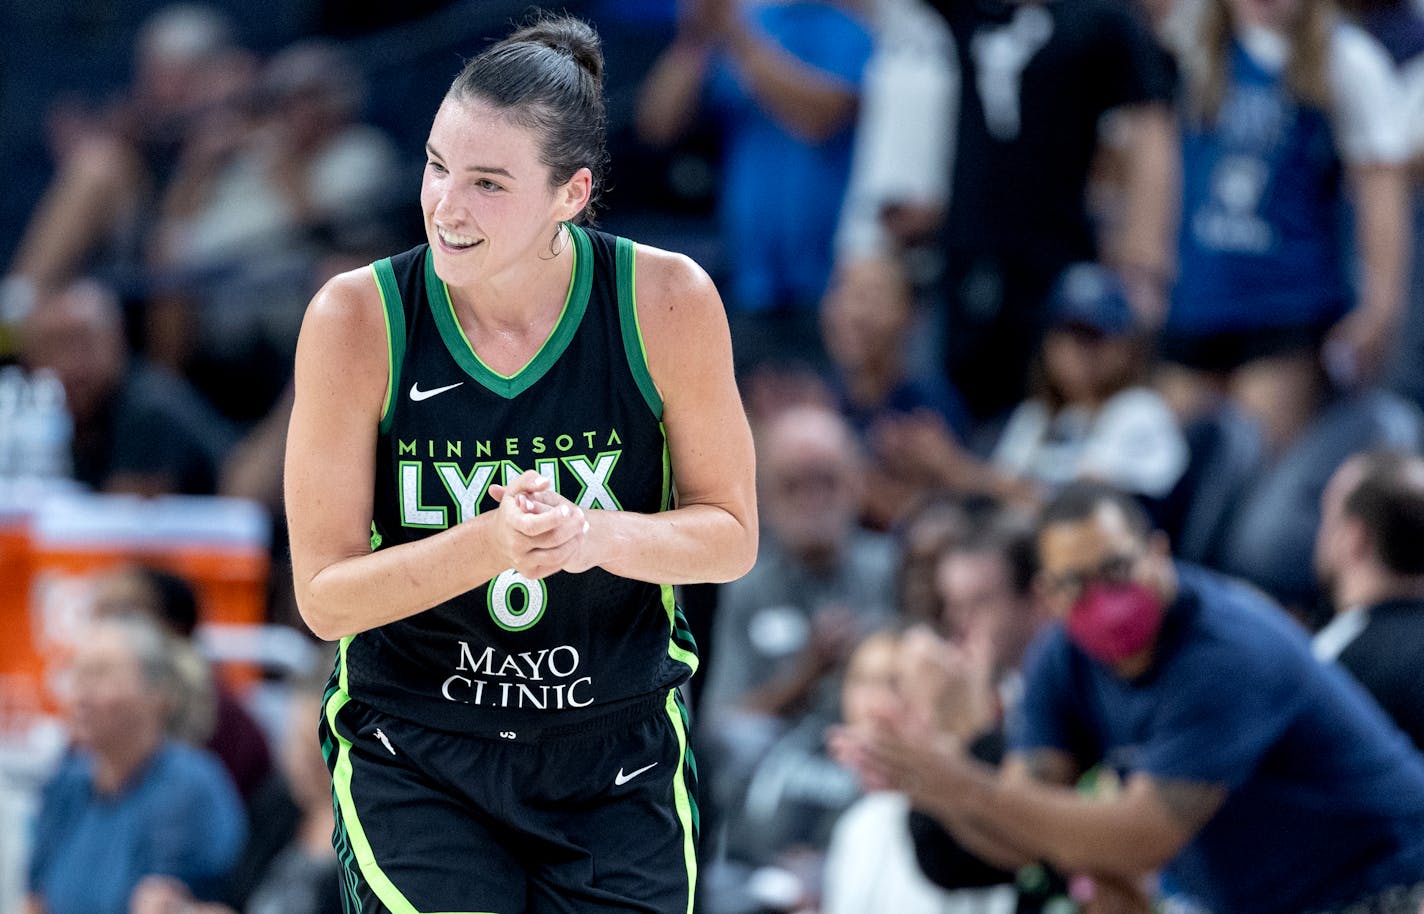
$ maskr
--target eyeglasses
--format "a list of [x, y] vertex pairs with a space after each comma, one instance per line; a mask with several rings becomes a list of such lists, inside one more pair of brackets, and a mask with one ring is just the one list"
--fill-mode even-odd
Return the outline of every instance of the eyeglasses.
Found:
[[1123, 584], [1131, 581], [1141, 555], [1137, 553], [1124, 553], [1107, 557], [1094, 568], [1068, 571], [1057, 574], [1041, 573], [1040, 585], [1047, 596], [1067, 602], [1075, 602], [1091, 583]]

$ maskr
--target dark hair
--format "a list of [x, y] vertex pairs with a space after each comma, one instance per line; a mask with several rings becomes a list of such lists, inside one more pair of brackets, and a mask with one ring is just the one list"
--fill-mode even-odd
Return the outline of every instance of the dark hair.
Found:
[[1362, 476], [1343, 501], [1344, 514], [1357, 518], [1364, 524], [1382, 564], [1393, 573], [1404, 575], [1424, 575], [1424, 460], [1417, 455], [1399, 451], [1379, 451], [1360, 456]]
[[1001, 555], [1009, 570], [1011, 587], [1020, 596], [1028, 595], [1033, 589], [1038, 570], [1038, 559], [1033, 526], [1027, 519], [1006, 511], [987, 527], [983, 541], [986, 547]]
[[198, 620], [198, 606], [195, 593], [190, 583], [181, 577], [166, 571], [149, 566], [139, 566], [134, 570], [152, 590], [154, 597], [153, 611], [155, 620], [171, 634], [189, 639], [194, 633]]
[[513, 123], [535, 130], [540, 136], [541, 160], [551, 171], [551, 182], [555, 187], [568, 181], [579, 168], [589, 167], [593, 178], [589, 203], [576, 218], [583, 223], [593, 221], [596, 200], [603, 186], [608, 157], [606, 149], [606, 113], [602, 89], [603, 59], [600, 39], [592, 27], [577, 18], [540, 15], [468, 62], [452, 83], [446, 97], [462, 100], [479, 99], [503, 110]]
[[970, 555], [996, 558], [1004, 563], [1010, 588], [1019, 596], [1027, 595], [1032, 591], [1039, 566], [1031, 519], [1018, 511], [1000, 506], [991, 514], [986, 514], [979, 518], [966, 537], [958, 541], [947, 541], [937, 556], [940, 561], [951, 555]]
[[1136, 498], [1108, 484], [1092, 480], [1081, 480], [1069, 484], [1048, 502], [1040, 512], [1036, 531], [1039, 535], [1048, 527], [1055, 524], [1080, 522], [1090, 519], [1104, 505], [1115, 507], [1121, 512], [1131, 532], [1139, 539], [1145, 539], [1154, 527], [1147, 513]]
[[1343, 11], [1353, 16], [1367, 15], [1378, 11], [1393, 10], [1405, 6], [1406, 0], [1337, 0], [1336, 5]]

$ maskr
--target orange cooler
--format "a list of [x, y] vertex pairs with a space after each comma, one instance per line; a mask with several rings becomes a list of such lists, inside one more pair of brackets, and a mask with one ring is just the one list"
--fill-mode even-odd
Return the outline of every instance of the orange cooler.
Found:
[[13, 561], [0, 551], [0, 567], [8, 574], [12, 563], [21, 584], [6, 580], [0, 593], [0, 612], [4, 613], [5, 649], [0, 652], [0, 690], [33, 688], [46, 710], [54, 707], [53, 683], [90, 613], [98, 575], [124, 563], [141, 563], [168, 570], [192, 582], [198, 595], [202, 623], [258, 624], [264, 622], [269, 562], [270, 521], [264, 509], [252, 502], [221, 498], [172, 496], [149, 499], [122, 495], [71, 494], [46, 498], [33, 508], [20, 536], [27, 548], [18, 547]]

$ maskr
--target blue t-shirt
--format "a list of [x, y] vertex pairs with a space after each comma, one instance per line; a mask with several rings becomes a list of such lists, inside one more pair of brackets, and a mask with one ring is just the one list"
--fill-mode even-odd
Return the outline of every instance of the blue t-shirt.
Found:
[[43, 900], [46, 914], [126, 914], [131, 893], [142, 877], [152, 874], [171, 876], [186, 884], [199, 897], [209, 897], [240, 853], [246, 833], [245, 814], [235, 790], [221, 765], [205, 751], [172, 742], [166, 743], [118, 795], [102, 795], [94, 792], [91, 759], [81, 751], [68, 755], [42, 793], [29, 872], [29, 890]]
[[[707, 87], [709, 103], [721, 118], [724, 146], [721, 222], [730, 274], [729, 306], [736, 310], [761, 311], [777, 307], [816, 308], [831, 273], [833, 238], [850, 172], [854, 128], [853, 121], [825, 141], [813, 142], [797, 136], [779, 125], [746, 89], [743, 75], [724, 57], [716, 59]], [[749, 11], [752, 31], [829, 79], [857, 93], [872, 50], [872, 36], [862, 24], [832, 3], [810, 0], [760, 5]]]
[[1351, 296], [1346, 270], [1343, 228], [1348, 213], [1343, 194], [1343, 170], [1327, 114], [1295, 101], [1281, 75], [1261, 67], [1240, 44], [1232, 44], [1229, 83], [1216, 120], [1205, 128], [1189, 126], [1183, 132], [1183, 218], [1179, 238], [1179, 276], [1165, 331], [1184, 337], [1255, 329], [1312, 327], [1335, 320], [1348, 309]]
[[1139, 679], [1124, 680], [1074, 647], [1061, 625], [1051, 626], [1032, 646], [1026, 666], [1026, 694], [1010, 731], [1014, 748], [1050, 747], [1070, 752], [1085, 769], [1102, 761], [1124, 774], [1141, 771], [1157, 779], [1224, 785], [1229, 795], [1220, 809], [1165, 869], [1166, 880], [1216, 914], [1291, 914], [1339, 905], [1384, 888], [1424, 880], [1424, 761], [1357, 683], [1339, 669], [1316, 662], [1303, 631], [1268, 600], [1246, 586], [1198, 569], [1179, 566], [1180, 593], [1169, 612], [1153, 667]]

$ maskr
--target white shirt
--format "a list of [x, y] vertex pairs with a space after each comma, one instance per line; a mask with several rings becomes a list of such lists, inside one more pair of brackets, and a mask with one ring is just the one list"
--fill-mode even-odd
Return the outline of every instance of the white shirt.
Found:
[[995, 466], [1015, 476], [1056, 487], [1081, 478], [1096, 478], [1129, 492], [1155, 497], [1167, 495], [1185, 470], [1189, 459], [1187, 444], [1170, 406], [1155, 392], [1145, 387], [1132, 387], [1113, 395], [1095, 413], [1081, 407], [1067, 407], [1052, 415], [1040, 400], [1027, 400], [1014, 410], [990, 458]]
[[955, 48], [943, 19], [920, 0], [879, 0], [875, 50], [865, 70], [851, 171], [835, 244], [838, 252], [850, 256], [883, 253], [891, 245], [879, 217], [887, 203], [946, 205], [959, 81]]
[[903, 794], [888, 791], [867, 794], [850, 807], [838, 821], [832, 833], [826, 860], [821, 914], [1014, 914], [1018, 896], [1012, 885], [982, 889], [945, 890], [931, 883], [918, 867], [908, 824], [909, 803]]
[[1315, 634], [1312, 640], [1312, 649], [1316, 658], [1323, 662], [1334, 662], [1354, 640], [1365, 630], [1369, 622], [1369, 610], [1363, 607], [1354, 607], [1338, 614]]

